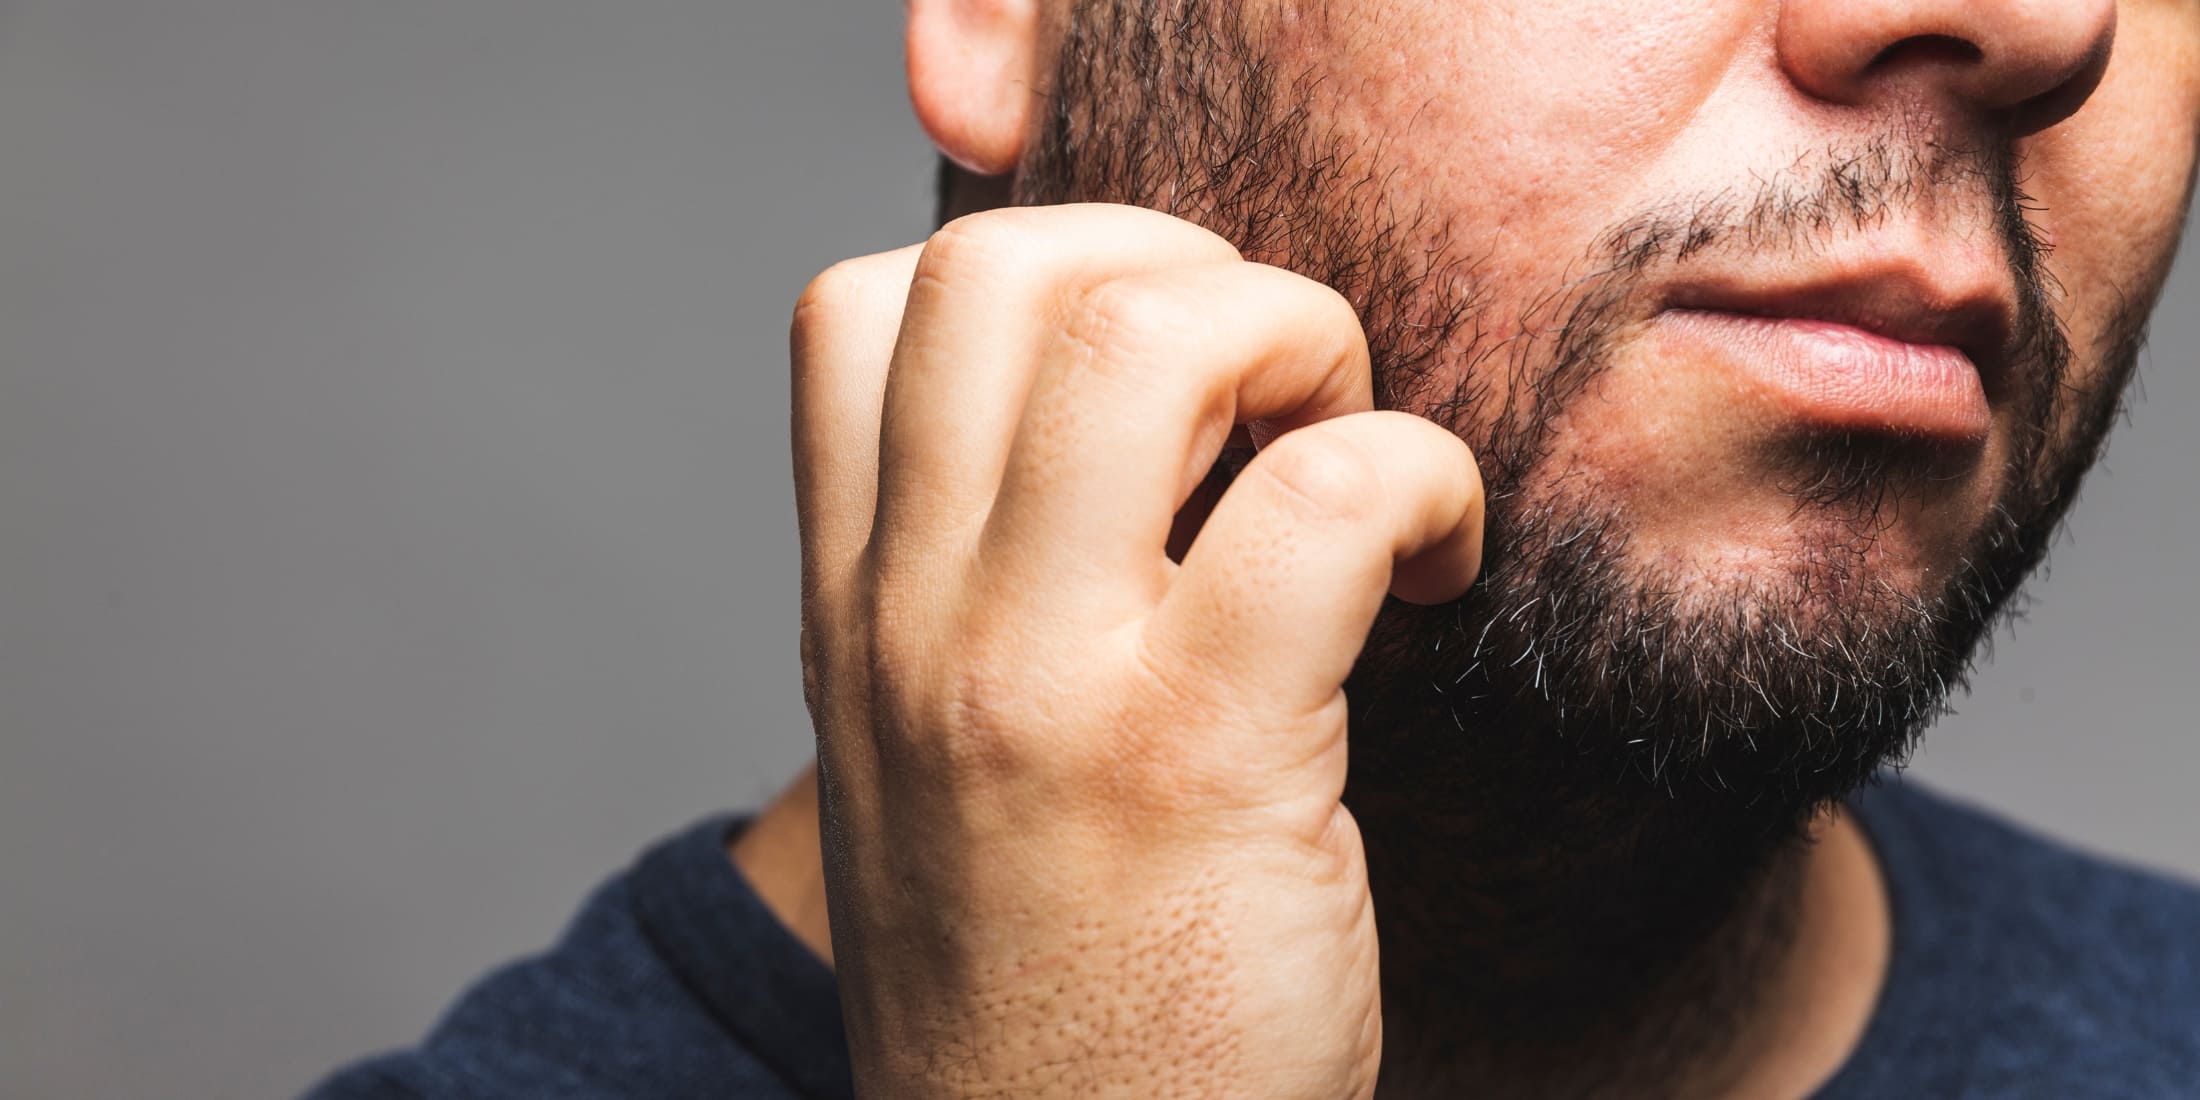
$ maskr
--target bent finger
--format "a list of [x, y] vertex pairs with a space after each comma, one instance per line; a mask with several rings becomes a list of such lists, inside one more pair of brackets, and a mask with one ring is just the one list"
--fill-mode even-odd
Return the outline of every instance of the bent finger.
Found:
[[1278, 267], [1232, 261], [1143, 273], [1095, 286], [1066, 318], [1038, 369], [1008, 460], [984, 544], [1011, 586], [1061, 588], [1060, 580], [1075, 579], [1085, 593], [1144, 596], [1136, 612], [1148, 611], [1166, 574], [1164, 552], [1172, 519], [1239, 422], [1269, 419], [1280, 429], [1370, 409], [1373, 400], [1367, 344], [1355, 311], [1335, 290]]
[[795, 307], [790, 336], [794, 476], [805, 580], [814, 585], [847, 570], [869, 537], [875, 511], [881, 413], [889, 365], [921, 245], [841, 261], [811, 281]]
[[1467, 446], [1447, 429], [1404, 412], [1377, 411], [1336, 418], [1285, 433], [1256, 456], [1216, 506], [1146, 627], [1147, 646], [1167, 665], [1187, 668], [1254, 711], [1293, 718], [1329, 704], [1350, 670], [1388, 590], [1418, 602], [1440, 602], [1463, 594], [1481, 564], [1483, 500], [1480, 476]]
[[957, 220], [928, 241], [916, 266], [888, 383], [882, 420], [879, 536], [900, 543], [921, 559], [936, 558], [941, 541], [952, 531], [984, 519], [999, 490], [1001, 470], [1025, 400], [1045, 332], [1057, 324], [1061, 309], [1089, 287], [1128, 274], [1237, 258], [1235, 247], [1206, 229], [1155, 211], [1103, 203], [995, 210]]

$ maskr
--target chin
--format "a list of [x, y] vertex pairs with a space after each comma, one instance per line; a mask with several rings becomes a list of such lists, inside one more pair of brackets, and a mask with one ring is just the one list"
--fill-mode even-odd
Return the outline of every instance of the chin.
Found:
[[1677, 537], [1652, 530], [1638, 530], [1631, 542], [1630, 563], [1639, 574], [1687, 579], [1686, 588], [1704, 591], [1792, 591], [1801, 603], [1836, 603], [1872, 597], [1932, 600], [1960, 575], [1986, 537], [1983, 513], [1971, 522], [1948, 523], [1946, 514], [1930, 520], [1911, 511], [1885, 508], [1864, 517], [1847, 507], [1791, 503], [1775, 520], [1732, 521], [1721, 536], [1704, 537], [1699, 524], [1691, 524], [1687, 535]]
[[1733, 606], [1736, 598], [1765, 600], [1810, 620], [1871, 607], [1940, 603], [1999, 538], [2000, 503], [2009, 479], [1998, 437], [1959, 447], [1899, 438], [1768, 433], [1737, 445], [1652, 455], [1638, 447], [1593, 466], [1590, 452], [1568, 456], [1558, 476], [1530, 478], [1528, 494], [1611, 515], [1624, 532], [1625, 570], [1643, 583], [1663, 587], [1684, 606]]

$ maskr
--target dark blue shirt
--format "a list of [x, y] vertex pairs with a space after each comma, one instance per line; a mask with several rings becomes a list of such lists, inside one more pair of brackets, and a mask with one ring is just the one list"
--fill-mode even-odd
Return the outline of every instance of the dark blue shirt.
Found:
[[[2072, 850], [1899, 779], [1891, 779], [1849, 800], [1880, 858], [1895, 915], [1890, 973], [1865, 1036], [1819, 1100], [2046, 1100], [2200, 1098], [2200, 888]], [[381, 1100], [404, 1097], [828, 1100], [852, 1095], [835, 985], [831, 972], [777, 922], [727, 859], [724, 846], [738, 819], [717, 817], [661, 843], [594, 893], [555, 948], [489, 975], [461, 998], [418, 1047], [367, 1061], [321, 1084], [310, 1100]]]

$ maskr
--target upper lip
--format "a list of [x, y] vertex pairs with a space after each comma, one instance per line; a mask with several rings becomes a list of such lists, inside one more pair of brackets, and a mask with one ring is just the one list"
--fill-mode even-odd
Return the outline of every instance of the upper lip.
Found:
[[1666, 309], [1712, 311], [1777, 319], [1811, 320], [1846, 325], [1905, 343], [1953, 346], [1971, 360], [1990, 390], [2004, 368], [2016, 321], [2015, 289], [2006, 274], [1937, 271], [1923, 261], [1877, 257], [1868, 262], [1776, 281], [1708, 278], [1684, 282], [1669, 292]]

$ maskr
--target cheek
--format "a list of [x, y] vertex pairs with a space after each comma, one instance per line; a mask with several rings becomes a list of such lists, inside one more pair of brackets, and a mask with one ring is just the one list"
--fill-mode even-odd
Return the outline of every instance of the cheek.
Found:
[[1762, 13], [1722, 0], [1657, 6], [1649, 19], [1640, 0], [1583, 0], [1567, 3], [1401, 1], [1325, 18], [1326, 4], [1287, 5], [1279, 25], [1284, 69], [1317, 75], [1314, 108], [1351, 149], [1378, 149], [1397, 197], [1449, 218], [1455, 239], [1489, 261], [1498, 277], [1514, 271], [1534, 274], [1586, 252], [1591, 234], [1624, 205], [1650, 167], [1675, 140], [1761, 31]]
[[2079, 348], [2091, 347], [2128, 301], [2150, 302], [2160, 290], [2176, 248], [2194, 168], [2196, 138], [2200, 138], [2200, 5], [2130, 5], [2119, 28], [2115, 55], [2099, 89], [2078, 115], [2024, 142], [2025, 188], [2040, 209], [2035, 218], [2053, 249], [2046, 263], [2064, 293], [2064, 317]]

